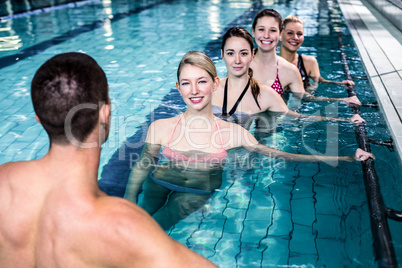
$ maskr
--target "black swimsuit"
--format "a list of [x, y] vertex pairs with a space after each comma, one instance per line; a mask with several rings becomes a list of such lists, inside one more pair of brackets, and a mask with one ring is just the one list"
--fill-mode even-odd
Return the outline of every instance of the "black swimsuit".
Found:
[[310, 85], [309, 82], [309, 78], [306, 71], [303, 60], [302, 55], [299, 55], [298, 59], [298, 63], [297, 66], [302, 78], [303, 82], [304, 89]]
[[222, 109], [222, 116], [227, 117], [231, 116], [236, 110], [238, 106], [249, 87], [251, 78], [250, 78], [246, 86], [241, 94], [232, 108], [229, 112], [228, 114], [227, 111], [227, 86], [228, 78], [225, 83], [224, 93], [224, 97]]
[[[232, 108], [229, 112], [228, 114], [227, 109], [227, 95], [228, 95], [227, 91], [228, 78], [226, 79], [224, 91], [224, 96], [222, 108], [222, 117], [227, 118], [233, 115], [236, 111], [237, 107], [241, 101], [243, 97], [247, 91], [249, 87], [251, 79], [251, 76], [246, 86], [243, 90], [243, 91]], [[254, 99], [259, 109], [261, 110], [261, 108], [257, 100], [257, 97], [253, 94]]]

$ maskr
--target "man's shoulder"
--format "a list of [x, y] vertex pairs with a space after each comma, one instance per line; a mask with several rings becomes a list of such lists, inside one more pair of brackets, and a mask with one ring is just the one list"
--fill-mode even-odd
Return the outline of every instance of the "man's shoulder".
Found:
[[[87, 255], [98, 256], [95, 258], [101, 258], [104, 263], [116, 264], [123, 260], [134, 263], [146, 263], [150, 261], [158, 246], [166, 247], [166, 243], [171, 244], [170, 239], [154, 220], [143, 210], [132, 202], [121, 198], [106, 196], [102, 196], [96, 199], [94, 212], [87, 218], [86, 227], [81, 229], [89, 242], [85, 246], [87, 250]], [[98, 255], [102, 252], [108, 253]]]
[[125, 239], [133, 238], [134, 233], [136, 238], [143, 236], [147, 237], [152, 236], [158, 237], [159, 236], [165, 237], [165, 233], [146, 211], [145, 211], [137, 205], [125, 199], [116, 197], [106, 196], [100, 197], [97, 203], [94, 217], [97, 217], [100, 221], [105, 223], [113, 229], [112, 234], [115, 232]]
[[82, 249], [87, 259], [89, 255], [93, 256], [105, 266], [118, 267], [189, 267], [191, 263], [195, 267], [215, 267], [214, 265], [202, 257], [196, 254], [168, 236], [152, 218], [149, 214], [130, 201], [119, 198], [107, 196], [103, 196], [97, 199], [99, 208], [94, 213], [94, 218], [90, 217], [86, 221], [92, 221], [92, 226], [97, 226], [90, 232], [92, 237], [88, 237], [88, 230], [84, 234], [87, 241]]
[[0, 172], [4, 172], [8, 171], [13, 168], [17, 168], [15, 167], [20, 166], [25, 164], [28, 162], [7, 162], [0, 165]]
[[31, 171], [34, 166], [32, 162], [34, 161], [20, 161], [18, 162], [8, 162], [1, 165], [0, 166], [0, 180], [6, 180], [11, 177], [20, 176], [20, 174], [29, 173], [31, 173]]
[[[128, 225], [123, 226], [130, 228], [134, 228], [139, 225], [144, 221], [148, 221], [153, 219], [145, 211], [135, 204], [128, 200], [122, 198], [104, 195], [105, 196], [101, 195], [97, 200], [95, 204], [95, 210], [94, 210], [96, 217], [100, 217], [103, 221], [107, 221], [111, 223], [121, 222], [128, 221]], [[114, 226], [119, 227], [121, 226], [115, 225], [111, 225]]]

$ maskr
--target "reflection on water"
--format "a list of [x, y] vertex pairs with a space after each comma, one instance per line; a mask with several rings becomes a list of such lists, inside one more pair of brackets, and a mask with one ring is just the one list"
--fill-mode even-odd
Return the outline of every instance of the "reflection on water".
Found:
[[[15, 35], [17, 36], [0, 37], [0, 51], [4, 51], [15, 50], [19, 49], [22, 45], [19, 36]], [[11, 29], [4, 28], [0, 28], [0, 31], [8, 31]]]
[[13, 31], [12, 26], [12, 21], [8, 21], [1, 24], [0, 25], [0, 51], [3, 51], [18, 50], [22, 45], [20, 37]]
[[9, 16], [26, 12], [43, 9], [44, 8], [56, 6], [65, 4], [73, 2], [77, 2], [78, 1], [66, 0], [28, 0], [18, 1], [6, 0], [4, 1], [0, 1], [0, 16]]

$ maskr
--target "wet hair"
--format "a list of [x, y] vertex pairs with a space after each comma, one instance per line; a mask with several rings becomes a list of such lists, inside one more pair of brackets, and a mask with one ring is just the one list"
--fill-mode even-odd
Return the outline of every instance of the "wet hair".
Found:
[[299, 23], [303, 25], [303, 21], [298, 17], [293, 15], [290, 15], [286, 17], [283, 22], [283, 28], [285, 28], [287, 24], [292, 22], [297, 23]]
[[[225, 34], [222, 39], [222, 43], [221, 48], [223, 56], [224, 54], [224, 48], [228, 39], [232, 37], [237, 37], [245, 39], [249, 44], [251, 53], [253, 53], [254, 49], [254, 45], [252, 36], [251, 35], [248, 31], [243, 28], [239, 27], [231, 27]], [[259, 84], [253, 76], [253, 71], [250, 67], [248, 70], [248, 74], [250, 77], [250, 85], [252, 93], [253, 96], [256, 102], [258, 107], [261, 109], [257, 99], [260, 94], [260, 86]]]
[[210, 75], [214, 81], [217, 76], [217, 71], [215, 66], [212, 60], [204, 53], [200, 51], [188, 51], [183, 57], [178, 67], [177, 74], [177, 80], [180, 81], [180, 74], [184, 66], [187, 64], [198, 67], [204, 70]]
[[271, 17], [273, 17], [278, 23], [279, 27], [279, 31], [282, 31], [283, 27], [282, 17], [278, 12], [273, 9], [264, 9], [260, 11], [259, 11], [255, 17], [252, 25], [252, 29], [255, 30], [257, 23], [259, 19], [266, 16]]
[[[45, 130], [49, 134], [50, 143], [60, 144], [65, 145], [70, 143], [67, 133], [71, 133], [76, 141], [84, 142], [95, 127], [98, 121], [100, 107], [105, 103], [108, 103], [108, 86], [105, 74], [101, 68], [93, 58], [85, 54], [81, 53], [70, 52], [57, 55], [48, 60], [38, 69], [31, 83], [31, 96], [35, 112]], [[70, 111], [74, 112], [72, 118], [66, 118]], [[88, 108], [79, 108], [82, 104], [86, 105], [89, 104]], [[65, 125], [68, 120], [71, 120], [71, 125]], [[73, 109], [78, 109], [75, 113]]]

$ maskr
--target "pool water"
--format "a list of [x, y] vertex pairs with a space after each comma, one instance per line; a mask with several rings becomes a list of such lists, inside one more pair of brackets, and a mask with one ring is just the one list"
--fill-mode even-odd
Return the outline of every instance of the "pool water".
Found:
[[[351, 58], [359, 58], [336, 2], [331, 0], [291, 1], [178, 0], [166, 1], [99, 1], [82, 2], [78, 7], [67, 7], [25, 16], [22, 12], [17, 18], [0, 21], [0, 164], [10, 161], [28, 160], [41, 157], [48, 151], [48, 140], [45, 132], [35, 120], [29, 92], [30, 82], [37, 68], [54, 54], [70, 51], [82, 51], [94, 57], [105, 71], [109, 82], [112, 107], [112, 125], [109, 140], [104, 144], [99, 171], [100, 187], [111, 195], [123, 196], [130, 169], [141, 151], [149, 124], [156, 119], [173, 116], [183, 111], [185, 106], [175, 87], [177, 65], [184, 54], [191, 49], [205, 51], [215, 62], [220, 76], [225, 77], [225, 67], [220, 58], [220, 38], [230, 26], [241, 26], [250, 30], [253, 16], [262, 8], [275, 8], [284, 17], [292, 13], [304, 19], [306, 30], [302, 53], [317, 56], [323, 77], [338, 80], [344, 79], [336, 33], [342, 32], [347, 55]], [[375, 267], [368, 209], [360, 163], [285, 163], [236, 149], [229, 152], [229, 161], [225, 167], [223, 184], [201, 209], [190, 215], [167, 231], [170, 236], [222, 267]], [[259, 137], [260, 142], [271, 147], [294, 153], [312, 154], [316, 152], [351, 156], [357, 147], [353, 124], [346, 123], [308, 122], [279, 118], [278, 125], [270, 135]], [[386, 148], [372, 145], [372, 150], [377, 158], [375, 166], [379, 177], [386, 205], [400, 210], [402, 168], [398, 155]], [[380, 140], [388, 140], [390, 135], [380, 111], [372, 108], [361, 107], [362, 117], [367, 120], [368, 137]], [[300, 113], [350, 118], [352, 111], [343, 104], [303, 103], [300, 107]], [[402, 225], [389, 221], [398, 262], [402, 263]], [[367, 80], [355, 79], [357, 92], [362, 102], [374, 103], [375, 97]], [[346, 97], [345, 87], [324, 84], [319, 87], [316, 94], [332, 97]], [[359, 60], [348, 62], [353, 76], [366, 77], [364, 67]], [[250, 130], [256, 132], [253, 125]]]

